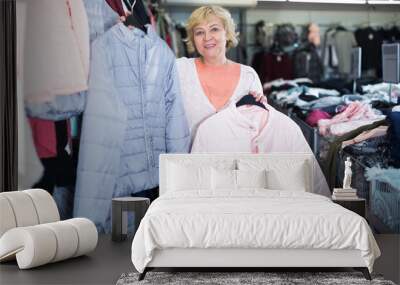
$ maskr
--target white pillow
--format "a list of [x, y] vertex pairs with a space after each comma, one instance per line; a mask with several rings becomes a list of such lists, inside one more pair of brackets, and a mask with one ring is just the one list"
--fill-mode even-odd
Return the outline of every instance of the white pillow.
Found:
[[265, 169], [261, 170], [240, 170], [218, 169], [212, 168], [211, 172], [212, 182], [212, 190], [222, 190], [220, 189], [228, 190], [236, 190], [242, 188], [267, 188], [267, 178]]
[[253, 171], [262, 169], [266, 170], [267, 189], [276, 190], [305, 191], [307, 191], [309, 184], [310, 186], [311, 181], [309, 181], [310, 173], [310, 165], [308, 161], [292, 159], [276, 159], [272, 160], [262, 159], [242, 159], [238, 160], [238, 170], [251, 170]]
[[237, 187], [240, 188], [267, 188], [267, 172], [264, 168], [263, 170], [238, 170], [236, 171], [237, 181]]
[[168, 191], [174, 191], [197, 190], [211, 190], [211, 167], [201, 166], [196, 166], [192, 165], [188, 166], [180, 164], [172, 163], [168, 163], [168, 177], [167, 179]]
[[221, 189], [230, 190], [236, 190], [236, 170], [226, 169], [220, 169], [212, 168], [211, 173], [212, 189], [215, 190]]
[[267, 173], [268, 188], [274, 190], [300, 191], [306, 192], [307, 182], [307, 178], [303, 167], [294, 167], [292, 168], [285, 169], [285, 171], [276, 169], [270, 169]]

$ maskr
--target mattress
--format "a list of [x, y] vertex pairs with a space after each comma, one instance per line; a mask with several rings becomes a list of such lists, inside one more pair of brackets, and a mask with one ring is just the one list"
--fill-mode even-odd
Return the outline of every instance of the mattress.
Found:
[[372, 271], [374, 260], [380, 255], [380, 251], [370, 229], [368, 224], [364, 218], [334, 203], [329, 199], [318, 194], [296, 191], [286, 191], [259, 189], [242, 189], [238, 191], [227, 191], [210, 192], [191, 190], [166, 193], [153, 202], [142, 220], [132, 243], [132, 261], [136, 269], [141, 273], [152, 259], [156, 249], [180, 248], [205, 249], [209, 248], [286, 249], [308, 249], [359, 250], [367, 267]]

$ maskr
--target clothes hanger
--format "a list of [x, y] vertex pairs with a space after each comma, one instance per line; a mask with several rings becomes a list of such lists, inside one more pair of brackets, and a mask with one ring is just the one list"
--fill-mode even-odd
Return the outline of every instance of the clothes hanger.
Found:
[[256, 101], [255, 97], [253, 95], [249, 94], [244, 96], [236, 103], [236, 107], [239, 107], [245, 105], [253, 105], [258, 106], [266, 110], [267, 110], [266, 106], [262, 103], [258, 101]]
[[[239, 107], [245, 105], [253, 105], [258, 106], [268, 111], [267, 107], [261, 102], [257, 101], [256, 100], [254, 96], [250, 94], [243, 96], [240, 100], [236, 102], [236, 107]], [[250, 78], [248, 78], [250, 82], [254, 82], [256, 80], [256, 76], [253, 72], [248, 71], [244, 74]]]
[[123, 23], [127, 26], [133, 26], [140, 29], [144, 32], [146, 33], [147, 32], [145, 27], [143, 23], [140, 20], [140, 16], [139, 18], [134, 8], [137, 1], [138, 0], [134, 0], [133, 4], [130, 3], [129, 0], [123, 0], [125, 4], [130, 11], [130, 15], [127, 16], [125, 22]]

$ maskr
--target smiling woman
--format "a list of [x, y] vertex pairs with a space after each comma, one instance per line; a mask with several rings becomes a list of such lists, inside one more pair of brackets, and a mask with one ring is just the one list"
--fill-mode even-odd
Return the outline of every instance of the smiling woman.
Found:
[[[188, 36], [187, 41], [188, 48], [198, 53], [199, 58], [178, 58], [177, 65], [182, 97], [191, 135], [191, 153], [233, 153], [237, 152], [256, 153], [264, 153], [283, 152], [294, 153], [301, 152], [312, 153], [299, 127], [288, 117], [267, 104], [259, 77], [252, 67], [237, 63], [227, 59], [226, 54], [227, 49], [234, 47], [239, 43], [235, 33], [235, 24], [228, 10], [218, 6], [205, 6], [197, 9], [189, 17], [186, 28]], [[316, 162], [313, 176], [316, 193], [330, 197], [330, 191], [320, 168]], [[252, 95], [266, 107], [260, 108], [249, 102], [243, 106], [237, 103], [247, 94]]]
[[265, 98], [262, 93], [262, 88], [261, 83], [256, 73], [251, 67], [237, 63], [227, 59], [226, 55], [227, 49], [235, 47], [238, 43], [237, 36], [235, 30], [235, 24], [229, 11], [219, 6], [204, 6], [195, 10], [189, 18], [186, 27], [188, 36], [187, 41], [187, 45], [190, 52], [197, 52], [199, 58], [181, 58], [177, 60], [177, 64], [181, 88], [186, 113], [193, 141], [198, 125], [207, 118], [231, 104], [236, 102], [242, 97], [250, 93], [259, 100]]
[[201, 23], [197, 25], [194, 29], [194, 37], [195, 47], [197, 47], [198, 52], [209, 61], [215, 61], [214, 64], [225, 64], [226, 60], [222, 62], [218, 62], [218, 60], [224, 60], [224, 56], [226, 51], [227, 40], [226, 33], [222, 20], [215, 16], [210, 16], [207, 22]]
[[[195, 52], [199, 47], [199, 41], [206, 39], [210, 39], [211, 35], [223, 37], [224, 43], [224, 47], [228, 49], [236, 46], [238, 43], [237, 35], [235, 31], [236, 26], [229, 12], [224, 8], [217, 6], [205, 6], [195, 10], [191, 15], [189, 19], [186, 27], [188, 34], [187, 45], [190, 52]], [[198, 49], [197, 51], [201, 54], [201, 53]]]

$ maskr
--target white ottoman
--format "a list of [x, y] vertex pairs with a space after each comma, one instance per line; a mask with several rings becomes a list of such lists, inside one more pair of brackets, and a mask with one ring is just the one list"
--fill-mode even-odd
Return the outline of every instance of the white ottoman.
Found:
[[93, 222], [85, 218], [76, 218], [63, 221], [59, 221], [60, 217], [56, 204], [52, 197], [48, 192], [41, 189], [30, 189], [30, 190], [7, 192], [0, 193], [0, 262], [16, 259], [20, 269], [26, 269], [86, 254], [96, 248], [98, 236], [97, 230]]

